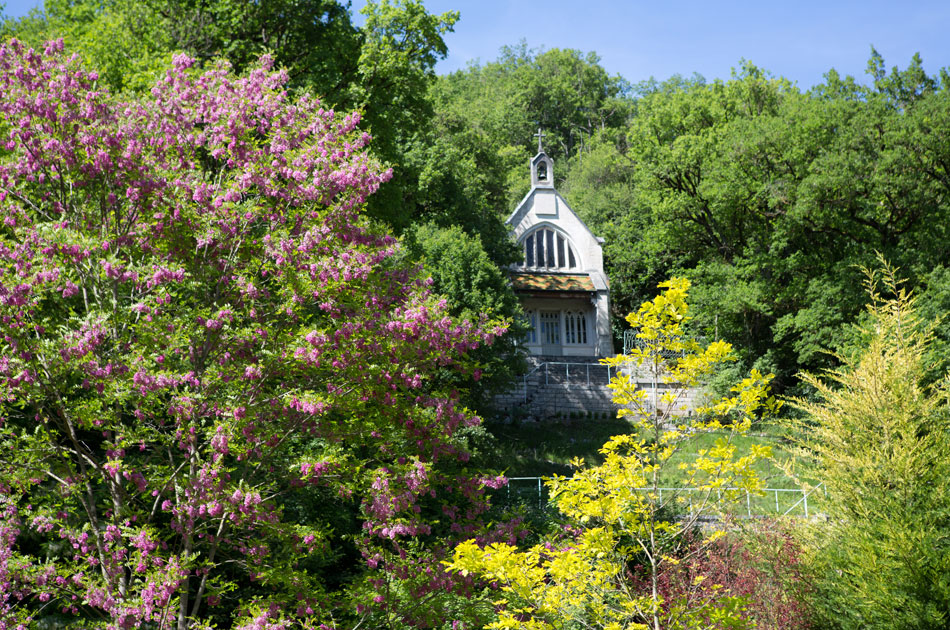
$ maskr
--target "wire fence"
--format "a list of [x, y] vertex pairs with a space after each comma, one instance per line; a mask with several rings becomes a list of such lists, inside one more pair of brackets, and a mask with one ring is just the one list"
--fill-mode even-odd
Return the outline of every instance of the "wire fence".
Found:
[[[727, 506], [724, 511], [730, 515], [751, 518], [761, 518], [788, 515], [800, 516], [807, 519], [823, 512], [823, 504], [828, 492], [822, 482], [815, 486], [807, 488], [767, 488], [758, 493], [753, 493], [740, 488], [726, 487], [713, 490], [682, 487], [657, 487], [655, 500], [669, 509], [685, 515], [692, 513], [708, 500]], [[509, 477], [507, 487], [495, 491], [495, 497], [505, 502], [535, 505], [540, 509], [547, 507], [550, 499], [544, 477]], [[654, 488], [634, 488], [638, 492], [653, 493]]]

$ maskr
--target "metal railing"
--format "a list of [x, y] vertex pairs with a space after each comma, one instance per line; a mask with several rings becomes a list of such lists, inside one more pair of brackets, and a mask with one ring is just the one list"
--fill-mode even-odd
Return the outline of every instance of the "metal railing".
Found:
[[542, 364], [545, 369], [545, 385], [549, 384], [551, 375], [549, 366], [563, 366], [565, 371], [565, 380], [569, 382], [571, 375], [571, 367], [575, 366], [575, 375], [577, 372], [577, 368], [586, 368], [579, 371], [586, 374], [585, 385], [590, 388], [590, 368], [606, 368], [606, 374], [607, 378], [605, 384], [609, 383], [611, 376], [611, 365], [604, 366], [599, 364], [562, 362], [546, 362]]
[[528, 397], [528, 387], [527, 383], [529, 377], [543, 367], [546, 363], [541, 363], [535, 367], [523, 376], [523, 399], [525, 403], [527, 403]]
[[[636, 347], [642, 349], [648, 345], [645, 341], [637, 337], [639, 329], [624, 330], [623, 339], [623, 354], [630, 354], [631, 350]], [[681, 357], [685, 353], [678, 351], [665, 350], [660, 353], [664, 358]], [[706, 337], [701, 336], [694, 339], [702, 345], [706, 344]]]
[[[759, 517], [791, 515], [801, 505], [800, 511], [806, 519], [810, 516], [808, 497], [820, 489], [823, 495], [828, 494], [823, 482], [811, 488], [767, 488], [762, 490], [762, 494], [754, 494], [744, 489], [733, 487], [725, 487], [716, 490], [717, 500], [721, 500], [723, 493], [735, 493], [735, 498], [744, 505], [746, 518]], [[548, 498], [543, 482], [548, 478], [542, 477], [509, 477], [506, 489], [506, 498], [511, 501], [513, 493], [516, 498], [525, 498], [523, 489], [516, 488], [512, 493], [512, 482], [531, 482], [529, 494], [533, 500], [535, 491], [539, 510], [543, 507]], [[657, 501], [662, 504], [664, 495], [686, 495], [683, 505], [688, 508], [688, 513], [692, 514], [694, 507], [693, 497], [698, 494], [707, 495], [713, 490], [696, 488], [678, 487], [657, 487]], [[652, 492], [654, 488], [633, 488], [636, 492]], [[797, 501], [788, 506], [789, 501], [800, 495]], [[790, 498], [780, 501], [780, 496]], [[771, 508], [774, 503], [774, 512]]]
[[818, 489], [823, 488], [823, 492], [826, 497], [827, 493], [827, 489], [824, 486], [823, 481], [806, 492], [805, 489], [802, 489], [802, 499], [801, 499], [790, 507], [784, 514], [786, 515], [790, 513], [794, 508], [803, 503], [804, 507], [804, 512], [806, 519], [808, 516], [808, 496]]
[[[564, 367], [564, 377], [566, 382], [570, 383], [573, 366], [575, 375], [581, 374], [585, 376], [584, 385], [589, 388], [591, 385], [591, 367], [598, 369], [606, 369], [606, 381], [603, 382], [604, 386], [609, 383], [612, 377], [612, 366], [593, 363], [563, 362], [544, 362], [540, 363], [523, 376], [524, 401], [527, 402], [528, 394], [528, 380], [534, 373], [543, 369], [544, 373], [544, 385], [550, 385], [553, 370], [560, 374], [560, 366]], [[559, 376], [554, 376], [554, 378], [559, 378]]]

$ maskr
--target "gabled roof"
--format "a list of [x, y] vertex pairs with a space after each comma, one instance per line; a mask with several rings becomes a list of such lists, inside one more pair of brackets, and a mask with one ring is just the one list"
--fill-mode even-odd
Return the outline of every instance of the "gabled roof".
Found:
[[[580, 225], [589, 235], [593, 239], [599, 243], [603, 243], [603, 239], [594, 235], [590, 229], [569, 205], [556, 189], [551, 186], [533, 186], [508, 217], [504, 223], [513, 228], [521, 223], [522, 218], [526, 208], [530, 206], [529, 202], [533, 196], [537, 194], [546, 195], [554, 195], [555, 201], [558, 208], [569, 212]], [[562, 223], [563, 219], [559, 218], [552, 223]]]

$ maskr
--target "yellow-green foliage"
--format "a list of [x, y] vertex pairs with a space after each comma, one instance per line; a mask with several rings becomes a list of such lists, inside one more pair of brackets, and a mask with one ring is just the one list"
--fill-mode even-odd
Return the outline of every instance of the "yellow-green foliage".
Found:
[[[899, 286], [893, 270], [886, 267], [881, 277], [869, 273], [869, 324], [862, 328], [866, 346], [853, 357], [840, 357], [843, 366], [818, 378], [810, 374], [802, 377], [818, 391], [817, 401], [795, 400], [794, 405], [806, 414], [798, 423], [801, 451], [829, 490], [825, 504], [830, 520], [813, 524], [813, 565], [816, 575], [816, 607], [820, 615], [842, 629], [939, 628], [950, 624], [950, 436], [949, 377], [935, 386], [924, 386], [930, 325], [920, 321], [915, 308], [915, 299]], [[885, 300], [879, 293], [880, 282], [891, 297]]]
[[[477, 575], [500, 586], [499, 613], [489, 628], [531, 630], [571, 628], [630, 629], [747, 627], [741, 599], [726, 595], [665, 601], [660, 589], [661, 575], [687, 560], [683, 534], [693, 529], [699, 516], [748, 491], [757, 493], [763, 485], [752, 468], [757, 460], [770, 456], [769, 447], [753, 446], [748, 453], [739, 455], [731, 437], [747, 432], [755, 415], [777, 411], [779, 404], [767, 394], [770, 376], [755, 372], [732, 389], [734, 395], [708, 404], [693, 418], [682, 413], [685, 390], [699, 386], [718, 364], [730, 358], [731, 346], [719, 341], [704, 348], [684, 335], [683, 326], [688, 320], [688, 280], [675, 278], [660, 285], [665, 291], [627, 318], [643, 342], [632, 356], [619, 356], [603, 361], [619, 370], [611, 385], [621, 418], [626, 416], [638, 432], [613, 437], [603, 446], [604, 464], [584, 469], [582, 460], [574, 462], [579, 471], [571, 478], [555, 477], [547, 482], [557, 509], [580, 527], [579, 535], [521, 550], [503, 543], [479, 547], [473, 540], [457, 547], [448, 569]], [[712, 448], [698, 451], [683, 464], [690, 486], [676, 491], [660, 491], [660, 475], [674, 453], [688, 448], [692, 437], [710, 430], [724, 433]], [[649, 367], [654, 382], [649, 394], [620, 370], [629, 360]], [[628, 568], [634, 563], [645, 566], [644, 580], [631, 581]], [[659, 383], [666, 385], [662, 396], [657, 395]], [[705, 540], [715, 539], [718, 534], [711, 531]]]

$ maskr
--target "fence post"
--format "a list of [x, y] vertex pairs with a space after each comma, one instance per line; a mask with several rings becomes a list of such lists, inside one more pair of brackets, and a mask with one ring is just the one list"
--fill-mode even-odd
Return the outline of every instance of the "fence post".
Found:
[[546, 362], [544, 363], [545, 371], [545, 385], [548, 385], [549, 381], [548, 380], [548, 363]]
[[542, 509], [541, 478], [539, 477], [537, 478], [538, 488], [538, 505], [539, 509]]
[[586, 369], [586, 375], [587, 387], [590, 388], [590, 365], [588, 362]]
[[747, 513], [749, 518], [751, 519], [751, 509], [750, 494], [748, 490], [746, 490], [747, 500]]
[[807, 499], [808, 493], [804, 490], [803, 489], [804, 500], [803, 498], [804, 504], [804, 509], [805, 517], [807, 520], [808, 516], [808, 503]]
[[774, 495], [775, 493], [775, 498], [776, 514], [779, 514], [780, 512], [778, 496], [778, 490], [776, 489]]

